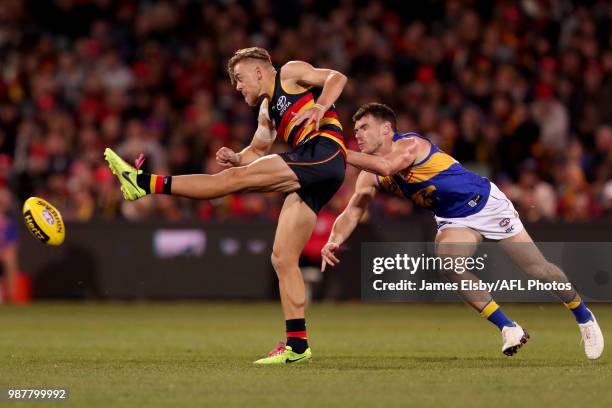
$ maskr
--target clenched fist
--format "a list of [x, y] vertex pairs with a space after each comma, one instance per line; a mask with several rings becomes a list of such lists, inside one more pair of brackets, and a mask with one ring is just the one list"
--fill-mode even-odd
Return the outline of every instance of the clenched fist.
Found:
[[239, 165], [240, 161], [239, 155], [231, 149], [227, 147], [221, 147], [216, 154], [216, 160], [219, 165], [226, 168], [237, 166]]

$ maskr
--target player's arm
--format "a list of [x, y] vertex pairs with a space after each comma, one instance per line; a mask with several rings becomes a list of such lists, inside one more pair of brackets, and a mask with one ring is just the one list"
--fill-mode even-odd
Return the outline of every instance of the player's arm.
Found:
[[324, 271], [327, 265], [334, 266], [340, 261], [335, 253], [343, 242], [349, 237], [356, 227], [365, 212], [369, 206], [376, 192], [376, 179], [374, 174], [363, 171], [358, 176], [354, 193], [344, 211], [338, 217], [335, 221], [331, 232], [328, 241], [321, 251], [322, 257], [322, 263], [321, 270]]
[[298, 124], [306, 120], [305, 127], [311, 123], [315, 123], [315, 129], [319, 129], [319, 123], [325, 112], [336, 102], [343, 90], [348, 80], [345, 75], [337, 71], [330, 69], [315, 68], [310, 64], [303, 61], [290, 61], [281, 68], [281, 78], [285, 83], [292, 82], [300, 86], [314, 86], [321, 87], [322, 91], [313, 108], [300, 113], [295, 118]]
[[417, 145], [414, 139], [411, 138], [407, 139], [402, 139], [392, 144], [392, 151], [385, 155], [377, 156], [349, 150], [347, 153], [347, 162], [357, 168], [383, 176], [388, 176], [397, 173], [413, 164], [415, 160]]
[[267, 101], [263, 101], [260, 107], [258, 118], [258, 126], [251, 142], [248, 146], [238, 153], [227, 147], [223, 147], [217, 152], [216, 157], [217, 162], [223, 167], [244, 166], [268, 154], [273, 144], [276, 137], [276, 132], [267, 114]]

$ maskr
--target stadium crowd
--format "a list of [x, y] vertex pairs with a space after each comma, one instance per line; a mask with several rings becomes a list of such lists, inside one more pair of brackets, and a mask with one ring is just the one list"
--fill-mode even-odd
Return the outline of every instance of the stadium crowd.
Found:
[[[350, 147], [355, 148], [351, 116], [362, 102], [381, 101], [397, 110], [399, 130], [421, 132], [468, 167], [494, 180], [511, 198], [525, 220], [546, 219], [585, 220], [612, 215], [612, 2], [569, 0], [385, 2], [375, 1], [254, 0], [250, 1], [59, 0], [31, 1], [7, 0], [0, 3], [0, 185], [22, 200], [31, 195], [42, 195], [58, 206], [69, 220], [88, 220], [93, 217], [164, 218], [169, 220], [238, 217], [273, 219], [279, 211], [280, 195], [248, 194], [203, 203], [166, 196], [126, 203], [101, 156], [108, 145], [132, 160], [142, 151], [146, 156], [145, 168], [158, 174], [213, 173], [222, 170], [214, 161], [215, 151], [224, 144], [238, 150], [250, 142], [256, 123], [256, 109], [249, 108], [231, 86], [225, 68], [228, 57], [238, 48], [256, 45], [269, 49], [277, 65], [294, 58], [346, 73], [351, 78], [337, 105]], [[407, 201], [381, 195], [373, 208], [372, 217], [392, 218], [417, 212]], [[349, 168], [345, 186], [329, 205], [332, 212], [341, 211], [352, 191], [357, 171]], [[275, 151], [286, 149], [279, 141]]]

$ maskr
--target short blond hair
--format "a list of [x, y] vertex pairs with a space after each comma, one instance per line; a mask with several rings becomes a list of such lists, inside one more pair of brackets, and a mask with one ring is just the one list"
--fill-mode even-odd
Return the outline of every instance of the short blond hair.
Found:
[[235, 85], [236, 81], [234, 73], [234, 68], [237, 63], [245, 59], [255, 59], [264, 61], [271, 65], [272, 65], [271, 57], [266, 49], [259, 47], [250, 47], [237, 50], [231, 58], [229, 59], [227, 68], [230, 78], [232, 85]]

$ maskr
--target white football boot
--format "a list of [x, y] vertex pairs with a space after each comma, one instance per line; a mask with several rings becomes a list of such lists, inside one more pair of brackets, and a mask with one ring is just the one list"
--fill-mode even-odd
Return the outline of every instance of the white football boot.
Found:
[[580, 323], [578, 324], [587, 358], [593, 360], [597, 359], [602, 355], [604, 348], [604, 338], [600, 327], [593, 313], [591, 312], [592, 319], [585, 323]]
[[502, 350], [503, 354], [508, 356], [512, 356], [517, 353], [520, 348], [527, 342], [530, 337], [526, 330], [525, 330], [519, 325], [515, 322], [513, 322], [515, 326], [504, 326], [502, 330], [502, 335], [503, 341]]

